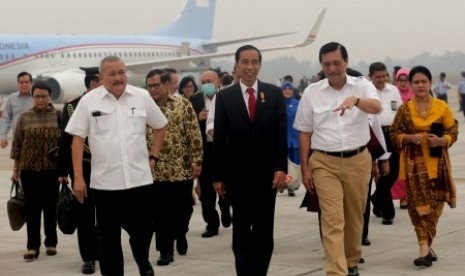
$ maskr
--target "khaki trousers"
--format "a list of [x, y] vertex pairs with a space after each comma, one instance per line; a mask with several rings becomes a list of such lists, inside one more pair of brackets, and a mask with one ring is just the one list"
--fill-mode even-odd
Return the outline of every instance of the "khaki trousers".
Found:
[[361, 241], [363, 226], [363, 214], [366, 204], [368, 192], [368, 186], [367, 184], [370, 179], [371, 167], [371, 157], [367, 149], [359, 154], [346, 158], [332, 156], [318, 151], [314, 151], [309, 160], [309, 165], [312, 171], [314, 184], [319, 198], [319, 204], [321, 211], [323, 239], [323, 243], [325, 255], [325, 264], [327, 275], [347, 275], [347, 268], [356, 266], [361, 256]]

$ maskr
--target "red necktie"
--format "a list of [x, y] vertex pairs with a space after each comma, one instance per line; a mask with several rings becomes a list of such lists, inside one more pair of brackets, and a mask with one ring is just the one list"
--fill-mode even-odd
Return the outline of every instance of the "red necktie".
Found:
[[246, 91], [249, 95], [248, 102], [249, 114], [251, 121], [254, 121], [254, 118], [256, 106], [256, 98], [254, 92], [255, 92], [253, 88], [247, 88]]

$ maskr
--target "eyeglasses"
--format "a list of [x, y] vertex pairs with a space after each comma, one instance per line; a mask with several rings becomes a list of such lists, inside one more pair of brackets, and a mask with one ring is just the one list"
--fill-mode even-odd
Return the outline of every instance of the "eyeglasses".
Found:
[[409, 82], [409, 80], [407, 79], [398, 79], [397, 82], [401, 82], [399, 83], [404, 82]]
[[157, 88], [160, 86], [160, 83], [156, 83], [152, 84], [147, 84], [146, 86], [147, 90], [149, 90]]

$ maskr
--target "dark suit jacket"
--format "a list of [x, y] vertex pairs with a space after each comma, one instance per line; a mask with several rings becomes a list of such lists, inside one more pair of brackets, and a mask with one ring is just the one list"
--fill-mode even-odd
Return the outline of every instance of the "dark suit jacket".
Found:
[[[202, 92], [198, 92], [191, 96], [190, 100], [192, 104], [194, 110], [197, 116], [197, 118], [199, 114], [205, 106], [205, 102], [204, 95]], [[202, 139], [205, 144], [206, 138], [206, 120], [201, 120], [203, 121], [199, 121], [200, 131], [201, 129]]]
[[227, 192], [231, 196], [235, 196], [239, 190], [262, 192], [266, 190], [272, 190], [272, 183], [275, 171], [282, 171], [287, 172], [287, 122], [285, 102], [281, 89], [273, 85], [258, 81], [257, 102], [254, 123], [250, 120], [245, 101], [239, 83], [224, 89], [217, 93], [215, 107], [213, 163], [214, 181], [223, 181]]

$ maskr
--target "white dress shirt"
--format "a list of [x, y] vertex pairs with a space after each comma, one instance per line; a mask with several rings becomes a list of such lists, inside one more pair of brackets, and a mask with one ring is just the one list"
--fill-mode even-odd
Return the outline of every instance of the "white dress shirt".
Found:
[[91, 187], [100, 190], [123, 190], [151, 184], [153, 181], [150, 169], [146, 139], [146, 124], [158, 130], [167, 124], [167, 120], [147, 91], [127, 84], [125, 92], [117, 99], [105, 89], [103, 85], [82, 97], [67, 126], [65, 132], [84, 138], [88, 137], [89, 145], [92, 154]]
[[347, 98], [353, 96], [363, 99], [369, 98], [379, 100], [376, 90], [372, 83], [363, 77], [353, 77], [346, 75], [347, 80], [345, 86], [340, 90], [336, 90], [330, 86], [327, 79], [309, 85], [305, 90], [299, 105], [294, 124], [294, 128], [300, 131], [307, 132], [313, 132], [311, 140], [311, 148], [315, 150], [320, 150], [337, 152], [342, 151], [353, 150], [367, 144], [370, 138], [368, 119], [368, 114], [355, 107], [350, 110], [346, 110], [343, 116], [340, 116], [340, 111], [336, 112], [334, 110]]
[[383, 109], [379, 115], [379, 119], [382, 126], [391, 126], [398, 109], [403, 102], [397, 87], [393, 85], [386, 83], [382, 90], [377, 90], [378, 95]]

